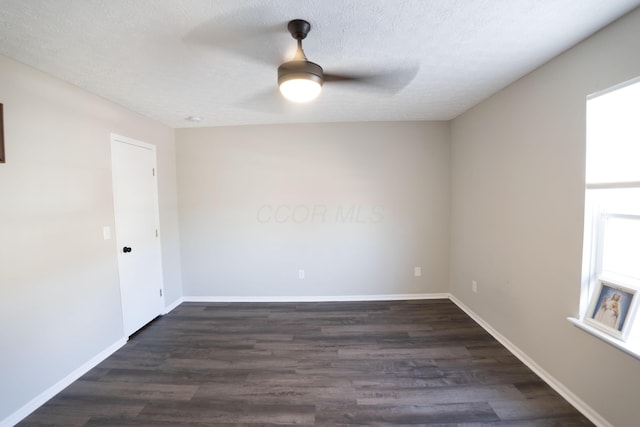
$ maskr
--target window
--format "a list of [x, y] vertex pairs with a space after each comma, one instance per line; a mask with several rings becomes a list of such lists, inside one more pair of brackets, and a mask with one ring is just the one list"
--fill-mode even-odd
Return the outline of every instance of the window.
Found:
[[[640, 300], [640, 77], [601, 93], [590, 96], [587, 101], [587, 142], [585, 216], [585, 246], [583, 262], [583, 275], [580, 310], [582, 320], [586, 317], [590, 300], [599, 288], [600, 280], [638, 291], [635, 298]], [[635, 319], [628, 317], [629, 336], [623, 348], [640, 358], [640, 315]]]
[[602, 229], [603, 229], [601, 241], [602, 251], [602, 258], [600, 268], [602, 275], [615, 276], [623, 277], [620, 280], [627, 278], [635, 280], [640, 280], [640, 215], [622, 214], [617, 213], [611, 214], [606, 212], [602, 214]]

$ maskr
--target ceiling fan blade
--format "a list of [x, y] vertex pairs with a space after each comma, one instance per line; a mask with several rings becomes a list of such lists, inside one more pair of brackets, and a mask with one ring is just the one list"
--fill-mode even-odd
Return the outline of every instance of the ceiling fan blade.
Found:
[[267, 64], [277, 66], [283, 59], [276, 53], [284, 50], [286, 39], [281, 37], [280, 44], [277, 35], [282, 35], [282, 29], [285, 24], [279, 18], [267, 19], [270, 15], [269, 10], [262, 8], [251, 7], [253, 8], [243, 8], [208, 20], [189, 31], [183, 38], [183, 42], [190, 45], [211, 49], [218, 50]]
[[366, 81], [369, 76], [365, 74], [335, 74], [323, 72], [323, 78], [325, 82], [354, 82], [352, 81], [358, 82], [362, 81], [362, 82]]
[[420, 66], [412, 66], [412, 67], [381, 72], [351, 73], [344, 73], [337, 74], [324, 72], [324, 79], [325, 83], [343, 83], [362, 85], [374, 90], [380, 91], [391, 95], [399, 92], [412, 82], [416, 76]]

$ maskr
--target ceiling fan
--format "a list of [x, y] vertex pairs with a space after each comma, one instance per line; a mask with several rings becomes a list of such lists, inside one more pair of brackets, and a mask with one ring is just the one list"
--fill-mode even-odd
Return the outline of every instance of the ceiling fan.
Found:
[[288, 23], [287, 28], [291, 35], [297, 42], [297, 49], [293, 59], [280, 65], [278, 69], [278, 83], [281, 94], [288, 100], [299, 103], [308, 102], [318, 97], [325, 82], [351, 82], [387, 86], [390, 91], [400, 90], [412, 80], [417, 72], [417, 66], [410, 70], [399, 70], [391, 74], [359, 75], [345, 75], [325, 73], [321, 66], [308, 60], [302, 48], [302, 40], [306, 38], [311, 28], [308, 21], [300, 19], [294, 19]]
[[302, 47], [302, 40], [305, 39], [311, 28], [310, 24], [306, 21], [301, 19], [296, 19], [289, 22], [287, 28], [295, 40], [297, 40], [297, 49], [293, 60], [281, 64], [278, 68], [278, 85], [283, 96], [289, 100], [295, 102], [307, 102], [316, 98], [320, 94], [325, 77], [322, 67], [315, 63], [308, 61]]

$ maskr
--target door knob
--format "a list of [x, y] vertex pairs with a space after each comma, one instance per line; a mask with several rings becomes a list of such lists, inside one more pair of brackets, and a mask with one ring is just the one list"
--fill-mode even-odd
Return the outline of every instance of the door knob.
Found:
[[125, 247], [127, 246], [123, 247], [122, 251], [124, 252], [122, 253], [130, 253], [132, 251], [131, 247]]

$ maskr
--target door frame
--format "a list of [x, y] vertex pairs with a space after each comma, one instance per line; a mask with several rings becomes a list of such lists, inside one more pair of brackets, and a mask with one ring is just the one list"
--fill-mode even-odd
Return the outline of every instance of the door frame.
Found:
[[116, 258], [118, 265], [118, 278], [121, 306], [121, 310], [123, 329], [124, 334], [127, 335], [125, 327], [123, 296], [122, 281], [120, 277], [120, 257], [119, 248], [117, 240], [118, 215], [117, 202], [117, 189], [115, 183], [115, 176], [113, 169], [116, 160], [114, 157], [114, 144], [127, 144], [150, 150], [152, 154], [153, 180], [152, 179], [154, 211], [154, 220], [157, 233], [157, 238], [160, 260], [159, 264], [160, 292], [160, 299], [157, 316], [165, 313], [165, 294], [164, 277], [162, 257], [162, 247], [161, 243], [159, 206], [157, 162], [157, 150], [155, 145], [151, 144], [113, 133], [110, 136], [112, 188], [114, 215], [116, 250]]

